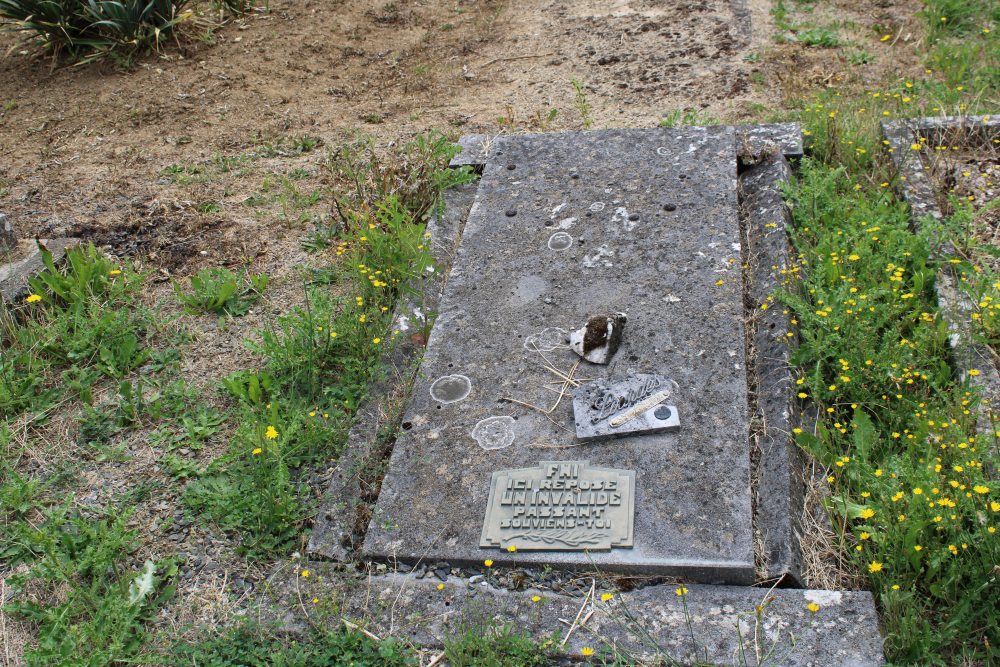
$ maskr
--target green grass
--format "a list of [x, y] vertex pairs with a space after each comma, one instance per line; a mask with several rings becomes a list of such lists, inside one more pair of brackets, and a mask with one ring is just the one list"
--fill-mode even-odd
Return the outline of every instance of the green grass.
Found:
[[137, 532], [125, 529], [131, 514], [122, 507], [106, 510], [92, 517], [70, 509], [70, 502], [46, 511], [40, 524], [18, 523], [13, 542], [23, 550], [14, 561], [27, 560], [32, 564], [26, 573], [13, 576], [10, 581], [16, 591], [29, 586], [35, 599], [42, 598], [47, 602], [22, 599], [5, 606], [5, 611], [35, 624], [37, 628], [36, 645], [27, 649], [23, 657], [28, 666], [103, 666], [130, 659], [140, 653], [147, 639], [146, 624], [173, 593], [172, 581], [176, 573], [176, 564], [170, 559], [159, 562], [148, 560], [139, 571], [130, 571], [122, 566], [124, 556], [137, 548]]
[[417, 658], [404, 646], [392, 640], [377, 642], [359, 632], [342, 629], [310, 629], [305, 636], [293, 639], [250, 624], [245, 624], [229, 631], [220, 637], [213, 636], [196, 643], [177, 644], [163, 660], [165, 664], [180, 667], [195, 665], [202, 667], [230, 667], [236, 665], [255, 667], [414, 667], [420, 664]]
[[[355, 413], [393, 340], [391, 313], [401, 295], [420, 289], [430, 263], [424, 225], [446, 187], [472, 178], [469, 171], [445, 169], [456, 149], [440, 135], [419, 137], [393, 159], [384, 159], [365, 141], [331, 152], [324, 165], [339, 219], [330, 237], [336, 264], [302, 269], [302, 303], [267, 322], [252, 347], [264, 364], [220, 379], [216, 395], [178, 379], [184, 319], [209, 314], [240, 315], [265, 292], [264, 277], [211, 268], [193, 277], [190, 287], [175, 286], [186, 313], [169, 320], [141, 303], [145, 277], [126, 264], [114, 263], [92, 246], [71, 250], [62, 266], [46, 257], [47, 268], [31, 282], [32, 296], [0, 315], [0, 566], [25, 565], [27, 572], [9, 582], [15, 601], [5, 609], [32, 624], [36, 637], [25, 656], [30, 665], [106, 665], [140, 661], [149, 651], [148, 623], [170, 596], [176, 566], [171, 558], [130, 571], [125, 559], [138, 547], [140, 535], [125, 528], [130, 516], [125, 509], [163, 492], [181, 496], [190, 514], [230, 535], [249, 559], [269, 561], [301, 545], [317, 494], [308, 482], [312, 469], [336, 459]], [[268, 640], [259, 646], [260, 664], [412, 664], [412, 657], [389, 642], [373, 643], [357, 634], [318, 634], [307, 647]], [[135, 439], [145, 440], [157, 453], [170, 479], [136, 484], [104, 510], [75, 510], [72, 498], [78, 468], [128, 461]], [[56, 459], [46, 472], [25, 473], [20, 464], [52, 446], [41, 441], [48, 418], [57, 408], [70, 414], [68, 440], [50, 453]], [[322, 144], [317, 138], [263, 142], [258, 154], [279, 157], [307, 153]], [[254, 648], [240, 641], [227, 648], [224, 642], [187, 647], [208, 664], [231, 649], [249, 658]], [[214, 164], [170, 168], [170, 174], [196, 177], [243, 163], [216, 159]], [[229, 439], [226, 453], [206, 465], [193, 456], [222, 435]], [[288, 174], [289, 185], [310, 176], [305, 170]]]
[[[982, 270], [960, 260], [931, 259], [930, 248], [938, 229], [925, 223], [915, 235], [906, 206], [895, 198], [895, 176], [877, 125], [880, 119], [988, 111], [985, 100], [996, 99], [997, 40], [982, 29], [997, 10], [987, 2], [927, 2], [932, 42], [927, 52], [929, 75], [922, 80], [894, 80], [875, 90], [833, 89], [810, 101], [802, 114], [809, 157], [802, 161], [794, 184], [787, 193], [794, 217], [793, 239], [800, 261], [784, 270], [786, 288], [775, 298], [792, 312], [801, 341], [793, 359], [797, 369], [799, 396], [820, 406], [816, 430], [797, 433], [798, 443], [829, 469], [829, 510], [844, 554], [877, 597], [888, 658], [895, 664], [939, 665], [989, 663], [999, 658], [997, 629], [1000, 625], [1000, 598], [996, 591], [1000, 506], [994, 474], [999, 461], [993, 433], [976, 433], [977, 392], [960, 381], [952, 365], [947, 325], [938, 310], [934, 286], [939, 269], [956, 267], [964, 285], [978, 284]], [[961, 219], [945, 223], [946, 230], [966, 228]], [[930, 21], [934, 16], [949, 16], [948, 22]], [[935, 151], [933, 146], [918, 146], [914, 151]]]
[[416, 139], [407, 149], [399, 164], [385, 163], [365, 141], [334, 154], [326, 166], [332, 180], [352, 186], [337, 197], [341, 231], [334, 253], [341, 259], [337, 278], [345, 293], [332, 294], [327, 284], [302, 281], [303, 304], [274, 319], [249, 348], [265, 361], [261, 370], [239, 372], [223, 380], [224, 391], [236, 402], [236, 430], [227, 452], [186, 487], [186, 505], [196, 514], [241, 537], [243, 552], [252, 558], [269, 558], [294, 548], [312, 511], [311, 494], [300, 479], [300, 469], [337, 459], [348, 427], [380, 365], [381, 355], [395, 340], [390, 324], [395, 303], [406, 291], [418, 288], [430, 265], [424, 221], [444, 188], [470, 178], [469, 173], [444, 171], [453, 150], [440, 136]]

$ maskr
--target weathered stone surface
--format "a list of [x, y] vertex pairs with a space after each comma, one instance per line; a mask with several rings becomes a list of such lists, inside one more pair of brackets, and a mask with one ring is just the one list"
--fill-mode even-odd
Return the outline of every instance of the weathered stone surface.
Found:
[[[969, 116], [965, 117], [937, 117], [899, 120], [882, 122], [883, 133], [892, 150], [890, 154], [898, 174], [897, 182], [902, 196], [909, 203], [912, 221], [916, 227], [928, 216], [940, 220], [942, 216], [933, 182], [920, 156], [920, 152], [910, 148], [924, 136], [932, 146], [942, 141], [954, 141], [957, 136], [998, 132], [1000, 128], [1000, 116]], [[977, 430], [981, 433], [995, 432], [995, 423], [1000, 413], [1000, 376], [990, 352], [986, 347], [975, 342], [970, 327], [974, 304], [957, 287], [958, 280], [949, 264], [938, 271], [936, 286], [939, 307], [948, 325], [955, 366], [963, 380], [967, 378], [980, 389], [981, 398], [977, 418]], [[940, 258], [957, 254], [947, 239], [932, 239], [932, 252]], [[980, 373], [974, 376], [967, 375], [972, 368]]]
[[[787, 667], [841, 666], [872, 667], [884, 664], [878, 619], [870, 592], [748, 588], [723, 586], [689, 585], [684, 600], [676, 594], [676, 585], [651, 586], [627, 593], [612, 592], [612, 600], [601, 602], [602, 588], [596, 588], [594, 598], [586, 601], [583, 595], [565, 595], [546, 590], [509, 591], [495, 588], [481, 576], [475, 580], [450, 577], [441, 585], [437, 578], [420, 579], [399, 573], [373, 577], [333, 571], [328, 563], [307, 563], [311, 577], [297, 580], [299, 567], [284, 568], [271, 579], [269, 590], [288, 593], [277, 601], [280, 617], [289, 628], [304, 627], [301, 599], [336, 600], [338, 617], [326, 619], [311, 610], [312, 623], [340, 623], [341, 618], [360, 625], [381, 638], [394, 637], [428, 648], [439, 648], [447, 635], [466, 623], [486, 629], [507, 624], [529, 633], [541, 641], [557, 631], [565, 637], [574, 618], [590, 616], [585, 624], [575, 629], [561, 651], [578, 660], [584, 646], [599, 650], [615, 648], [628, 664], [673, 664], [666, 656], [679, 663], [721, 665], [754, 664]], [[815, 614], [808, 610], [810, 602], [820, 606]], [[755, 607], [763, 605], [758, 624]]]
[[[348, 560], [362, 539], [368, 514], [363, 506], [372, 490], [362, 487], [365, 470], [370, 467], [378, 445], [378, 434], [384, 431], [387, 421], [396, 422], [400, 403], [406, 402], [424, 343], [420, 331], [429, 326], [429, 315], [437, 306], [447, 270], [451, 263], [461, 230], [475, 197], [476, 183], [449, 189], [444, 196], [445, 206], [443, 215], [432, 219], [427, 226], [431, 237], [431, 252], [436, 265], [435, 273], [422, 288], [422, 302], [419, 307], [412, 301], [405, 301], [396, 314], [394, 326], [401, 334], [400, 342], [393, 347], [384, 365], [390, 370], [370, 391], [371, 398], [359, 407], [357, 421], [349, 433], [348, 446], [331, 472], [324, 505], [316, 516], [308, 547], [308, 553], [337, 560]], [[451, 397], [458, 387], [454, 382], [449, 385], [437, 385], [441, 392]], [[395, 428], [398, 424], [390, 423], [388, 428]]]
[[[445, 560], [453, 564], [491, 560], [674, 574], [700, 581], [742, 583], [752, 580], [751, 518], [740, 251], [736, 193], [735, 134], [731, 127], [613, 131], [509, 137], [491, 154], [459, 249], [404, 424], [409, 428], [398, 437], [363, 549], [374, 558]], [[515, 553], [478, 547], [492, 473], [562, 457], [559, 448], [572, 446], [572, 457], [603, 467], [636, 470], [635, 547], [602, 553]], [[676, 406], [685, 419], [683, 431], [583, 445], [575, 442], [571, 407], [566, 399], [546, 415], [522, 405], [552, 406], [564, 378], [553, 371], [583, 379], [614, 378], [632, 372], [660, 373], [679, 382]], [[626, 312], [629, 330], [612, 364], [604, 368], [582, 364], [567, 347], [552, 344], [552, 330], [569, 331], [594, 312]], [[472, 387], [467, 399], [447, 404], [434, 401], [428, 387], [440, 377], [458, 374], [469, 378]], [[552, 248], [551, 235], [561, 231], [572, 237], [571, 247]]]
[[0, 302], [13, 303], [20, 301], [29, 293], [27, 279], [36, 275], [45, 269], [39, 244], [48, 249], [56, 262], [62, 259], [67, 249], [80, 243], [78, 238], [64, 238], [52, 240], [21, 240], [10, 254], [1, 261], [7, 262], [0, 265]]
[[785, 583], [800, 584], [802, 580], [801, 525], [804, 503], [804, 484], [801, 454], [792, 437], [792, 429], [797, 422], [794, 376], [789, 366], [790, 353], [795, 340], [785, 335], [795, 330], [780, 303], [768, 300], [781, 286], [781, 272], [793, 266], [787, 231], [791, 224], [790, 213], [783, 201], [779, 186], [791, 178], [791, 169], [781, 154], [770, 157], [744, 171], [740, 178], [742, 212], [747, 231], [750, 268], [747, 295], [754, 312], [752, 323], [754, 348], [753, 373], [757, 391], [750, 403], [756, 407], [759, 424], [756, 435], [756, 529], [763, 545], [763, 565], [767, 579], [789, 578]]
[[466, 135], [459, 138], [458, 143], [462, 148], [461, 152], [452, 159], [449, 164], [450, 167], [468, 166], [479, 167], [485, 164], [492, 153], [507, 139], [503, 136], [493, 136], [478, 134]]
[[758, 156], [769, 152], [768, 148], [773, 147], [779, 152], [788, 157], [801, 157], [803, 153], [803, 142], [800, 124], [790, 122], [767, 124], [737, 126], [737, 150], [741, 156]]
[[5, 214], [0, 213], [0, 255], [3, 255], [13, 250], [17, 244], [17, 239], [8, 218]]

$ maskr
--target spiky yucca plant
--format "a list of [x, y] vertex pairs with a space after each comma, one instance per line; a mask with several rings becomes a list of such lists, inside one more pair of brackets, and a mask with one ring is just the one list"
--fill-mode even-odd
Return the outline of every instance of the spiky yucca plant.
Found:
[[57, 55], [84, 62], [102, 57], [114, 51], [131, 52], [158, 48], [162, 40], [169, 36], [176, 26], [193, 16], [186, 8], [190, 0], [0, 0], [0, 20], [8, 23], [11, 30], [33, 33], [31, 37], [40, 40], [43, 47]]

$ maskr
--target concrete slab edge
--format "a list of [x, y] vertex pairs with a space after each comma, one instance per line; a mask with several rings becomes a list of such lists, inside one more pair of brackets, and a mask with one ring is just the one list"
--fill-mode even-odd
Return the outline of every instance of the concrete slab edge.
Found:
[[329, 475], [325, 500], [315, 520], [306, 551], [313, 556], [342, 561], [350, 560], [363, 539], [363, 532], [368, 526], [368, 516], [358, 516], [358, 511], [365, 512], [365, 503], [373, 503], [377, 494], [362, 488], [362, 473], [368, 471], [379, 443], [379, 435], [387, 424], [392, 430], [398, 427], [398, 407], [405, 406], [424, 348], [422, 328], [429, 329], [431, 315], [437, 306], [465, 220], [472, 206], [478, 184], [470, 183], [444, 192], [444, 210], [442, 215], [433, 217], [426, 228], [431, 237], [431, 251], [436, 267], [433, 276], [424, 284], [420, 301], [410, 299], [402, 302], [394, 312], [393, 329], [400, 332], [400, 340], [382, 359], [386, 374], [375, 382], [369, 392], [370, 398], [360, 406], [357, 419], [348, 436], [348, 446]]
[[[290, 632], [302, 631], [310, 624], [327, 627], [347, 621], [381, 638], [394, 637], [424, 648], [439, 650], [445, 637], [463, 624], [486, 629], [507, 625], [541, 640], [556, 637], [556, 650], [578, 664], [585, 648], [616, 653], [630, 664], [662, 664], [667, 657], [677, 662], [719, 665], [741, 664], [741, 656], [760, 656], [761, 663], [773, 666], [844, 665], [863, 667], [885, 664], [874, 600], [869, 592], [755, 588], [727, 586], [659, 584], [624, 593], [595, 587], [592, 594], [568, 595], [540, 589], [513, 591], [493, 587], [487, 575], [442, 580], [397, 573], [378, 575], [344, 571], [343, 567], [322, 561], [282, 565], [269, 579], [269, 613]], [[308, 569], [309, 578], [302, 578], [301, 570]], [[590, 581], [582, 589], [590, 591]]]
[[[939, 221], [942, 217], [933, 183], [917, 151], [910, 148], [924, 136], [931, 142], [942, 139], [946, 132], [974, 132], [1000, 128], [1000, 117], [988, 116], [966, 116], [905, 119], [882, 122], [883, 134], [891, 150], [889, 154], [897, 171], [898, 192], [910, 207], [912, 225], [917, 228], [928, 215]], [[977, 431], [982, 434], [994, 433], [1000, 411], [1000, 377], [989, 350], [974, 341], [970, 325], [974, 305], [958, 287], [958, 279], [948, 265], [938, 271], [936, 286], [938, 305], [948, 325], [953, 359], [961, 381], [967, 380], [981, 391], [977, 417]], [[941, 257], [955, 255], [954, 250], [946, 240], [932, 240], [932, 254]], [[978, 369], [979, 375], [968, 375], [970, 369]]]
[[[738, 150], [741, 156], [758, 155], [767, 151], [770, 144], [778, 148], [785, 156], [795, 158], [801, 157], [804, 150], [800, 124], [792, 122], [752, 125], [735, 125]], [[448, 164], [452, 167], [466, 166], [483, 167], [489, 158], [507, 140], [505, 135], [472, 134], [460, 136], [458, 143], [462, 150]]]
[[788, 314], [771, 296], [781, 285], [781, 274], [793, 266], [787, 231], [791, 224], [791, 215], [781, 196], [780, 186], [791, 179], [791, 168], [783, 155], [775, 154], [744, 170], [740, 176], [740, 206], [747, 246], [749, 268], [746, 295], [755, 352], [753, 367], [757, 384], [754, 403], [758, 423], [754, 473], [756, 477], [755, 532], [762, 545], [759, 566], [767, 580], [783, 580], [783, 585], [801, 586], [803, 581], [803, 563], [801, 539], [805, 489], [802, 455], [792, 436], [792, 429], [798, 421], [794, 377], [788, 361], [796, 340], [786, 335], [794, 331]]

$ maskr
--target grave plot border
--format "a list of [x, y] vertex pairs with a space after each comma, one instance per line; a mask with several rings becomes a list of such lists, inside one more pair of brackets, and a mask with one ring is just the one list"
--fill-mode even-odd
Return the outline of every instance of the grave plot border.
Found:
[[[347, 621], [383, 638], [396, 637], [425, 648], [441, 650], [443, 639], [463, 623], [482, 624], [484, 631], [491, 627], [512, 626], [542, 642], [560, 634], [549, 655], [560, 664], [578, 664], [585, 647], [602, 651], [612, 645], [625, 660], [663, 662], [666, 655], [683, 664], [732, 665], [737, 656], [750, 655], [773, 667], [807, 667], [813, 665], [844, 665], [874, 667], [884, 664], [883, 643], [871, 592], [759, 588], [734, 586], [654, 584], [626, 592], [605, 588], [605, 581], [584, 579], [578, 593], [570, 594], [539, 588], [512, 591], [496, 587], [487, 574], [464, 578], [421, 578], [412, 573], [342, 572], [337, 564], [305, 561], [311, 575], [307, 582], [299, 576], [300, 568], [283, 566], [268, 578], [272, 606], [264, 621], [271, 615], [292, 635], [305, 632], [310, 624]], [[333, 619], [301, 604], [301, 599], [315, 598], [338, 601]]]
[[350, 560], [363, 541], [370, 517], [370, 509], [378, 496], [378, 488], [366, 488], [371, 466], [380, 464], [382, 437], [387, 428], [394, 433], [401, 418], [401, 409], [407, 404], [423, 352], [424, 336], [439, 302], [464, 225], [475, 199], [478, 181], [447, 189], [443, 195], [443, 213], [430, 219], [427, 226], [435, 272], [423, 286], [421, 298], [403, 300], [394, 313], [393, 328], [401, 332], [400, 340], [381, 360], [387, 372], [371, 386], [368, 399], [359, 407], [357, 420], [348, 433], [348, 445], [337, 464], [326, 473], [326, 500], [316, 517], [307, 548], [307, 554], [342, 561]]
[[[1000, 130], [1000, 116], [966, 116], [962, 117], [931, 117], [885, 121], [881, 123], [883, 134], [892, 150], [889, 154], [897, 171], [897, 189], [910, 208], [912, 226], [917, 229], [928, 216], [941, 221], [943, 214], [938, 204], [933, 182], [918, 152], [910, 148], [923, 137], [933, 146], [948, 133], [961, 132], [967, 133]], [[960, 381], [968, 381], [980, 391], [981, 399], [977, 416], [977, 432], [982, 433], [993, 433], [1000, 414], [1000, 375], [988, 349], [974, 340], [970, 324], [975, 305], [959, 288], [959, 279], [949, 264], [939, 270], [935, 286], [939, 308], [951, 332], [949, 339], [955, 367], [959, 374]], [[953, 254], [949, 242], [938, 240], [931, 254], [941, 257]], [[979, 369], [979, 375], [969, 375], [969, 369]]]
[[[57, 264], [61, 261], [67, 250], [80, 244], [80, 239], [75, 238], [49, 239], [30, 239], [14, 240], [14, 245], [7, 254], [0, 253], [0, 304], [16, 304], [28, 295], [30, 290], [27, 280], [43, 271], [45, 267], [42, 257], [42, 248], [48, 250]], [[5, 215], [0, 214], [0, 223], [10, 229]], [[5, 239], [14, 239], [12, 230], [9, 236], [5, 234]]]
[[762, 308], [771, 294], [781, 286], [781, 270], [793, 266], [788, 230], [792, 223], [791, 215], [781, 195], [781, 185], [791, 180], [791, 167], [783, 154], [776, 152], [743, 169], [739, 176], [740, 215], [745, 252], [744, 293], [747, 316], [749, 397], [751, 414], [751, 441], [755, 535], [758, 577], [770, 581], [781, 581], [783, 585], [801, 586], [803, 581], [802, 518], [805, 507], [804, 457], [793, 439], [792, 429], [804, 421], [794, 396], [795, 378], [788, 361], [797, 342], [790, 316], [778, 303], [771, 303], [775, 307]]
[[[790, 427], [802, 420], [790, 390], [794, 382], [786, 361], [795, 341], [783, 342], [780, 349], [769, 332], [773, 329], [792, 330], [780, 308], [770, 309], [762, 319], [758, 306], [778, 284], [770, 266], [788, 266], [790, 248], [785, 230], [791, 219], [781, 197], [778, 182], [790, 176], [789, 158], [801, 157], [803, 150], [801, 130], [797, 122], [736, 127], [738, 159], [751, 165], [741, 167], [739, 201], [741, 218], [747, 206], [758, 207], [751, 226], [741, 219], [743, 239], [750, 254], [760, 254], [753, 276], [746, 277], [745, 296], [756, 319], [754, 347], [761, 358], [757, 375], [765, 379], [758, 391], [765, 397], [763, 405], [751, 407], [765, 426], [754, 446], [757, 452], [753, 473], [760, 484], [754, 498], [754, 520], [757, 537], [764, 545], [764, 554], [757, 553], [759, 574], [772, 581], [785, 577], [783, 585], [801, 585], [801, 552], [799, 541], [804, 489], [801, 454], [791, 437]], [[396, 377], [382, 383], [385, 390], [372, 393], [391, 397], [362, 407], [361, 418], [349, 436], [352, 444], [331, 474], [331, 499], [317, 517], [308, 548], [312, 555], [344, 561], [352, 558], [363, 540], [365, 508], [375, 501], [360, 488], [358, 471], [370, 458], [376, 433], [391, 411], [386, 408], [391, 399], [404, 402], [418, 365], [415, 360], [421, 350], [410, 347], [404, 338], [405, 354], [393, 354], [390, 364]], [[456, 246], [479, 184], [472, 184], [446, 192], [445, 220], [436, 220], [433, 230], [435, 260], [446, 265]], [[503, 136], [467, 135], [458, 140], [463, 149], [450, 165], [482, 168], [489, 153], [504, 142]], [[432, 300], [440, 296], [441, 284], [427, 293]], [[756, 227], [753, 240], [744, 233]], [[438, 271], [438, 281], [447, 271]]]

